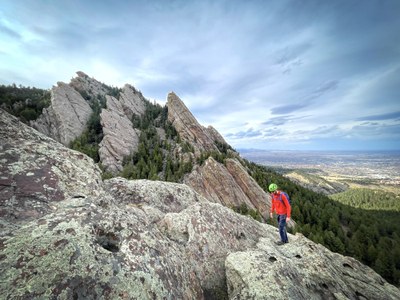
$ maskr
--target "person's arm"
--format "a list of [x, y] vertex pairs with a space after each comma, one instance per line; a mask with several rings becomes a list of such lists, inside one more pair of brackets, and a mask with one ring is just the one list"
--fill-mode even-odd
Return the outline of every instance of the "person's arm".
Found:
[[273, 195], [269, 195], [271, 196], [271, 205], [270, 214], [270, 218], [273, 218], [273, 213], [275, 209], [273, 197]]

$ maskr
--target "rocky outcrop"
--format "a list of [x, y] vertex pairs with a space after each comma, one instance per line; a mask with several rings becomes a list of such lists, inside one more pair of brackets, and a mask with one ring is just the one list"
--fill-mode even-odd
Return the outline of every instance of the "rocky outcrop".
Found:
[[255, 209], [255, 207], [245, 193], [236, 182], [234, 177], [229, 172], [225, 166], [211, 157], [209, 157], [202, 166], [196, 166], [191, 173], [184, 178], [184, 182], [206, 198], [213, 202], [221, 204], [228, 207], [235, 207], [239, 206], [243, 203], [251, 209]]
[[0, 251], [0, 299], [264, 299], [268, 298], [317, 299], [397, 299], [400, 291], [371, 270], [354, 260], [331, 252], [299, 235], [289, 235], [290, 244], [279, 247], [274, 244], [279, 235], [276, 228], [235, 213], [231, 209], [209, 201], [186, 185], [144, 180], [129, 181], [120, 177], [101, 182], [99, 169], [84, 155], [68, 149], [23, 124], [0, 109], [0, 158], [1, 162], [0, 203], [1, 212]]
[[271, 205], [271, 199], [270, 195], [263, 190], [252, 177], [248, 174], [246, 170], [240, 162], [236, 159], [226, 159], [225, 164], [228, 171], [234, 179], [237, 186], [241, 189], [252, 204], [261, 214], [267, 220], [270, 211]]
[[20, 222], [38, 218], [54, 210], [54, 203], [70, 198], [92, 197], [98, 196], [101, 189], [101, 180], [100, 171], [86, 155], [66, 148], [52, 139], [45, 136], [20, 122], [14, 117], [0, 109], [0, 202], [0, 215], [3, 221]]
[[[132, 128], [132, 116], [135, 114], [140, 116], [144, 114], [146, 109], [145, 99], [140, 92], [136, 90], [133, 86], [126, 84], [122, 90], [114, 89], [90, 77], [79, 70], [77, 77], [73, 78], [69, 84], [59, 82], [57, 87], [53, 87], [50, 107], [44, 109], [42, 115], [35, 121], [31, 123], [32, 127], [67, 146], [87, 128], [87, 123], [93, 111], [90, 107], [87, 100], [101, 102], [106, 100], [106, 108], [102, 110], [100, 117], [100, 121], [102, 128], [103, 138], [99, 146], [99, 154], [100, 160], [106, 171], [116, 174], [122, 170], [122, 161], [125, 156], [129, 155], [137, 150], [138, 142], [140, 131]], [[119, 99], [112, 96], [109, 94], [119, 94]], [[82, 98], [83, 94], [87, 99]]]
[[229, 299], [319, 299], [323, 300], [328, 299], [400, 299], [400, 290], [387, 283], [371, 269], [354, 259], [331, 252], [319, 244], [315, 244], [299, 234], [290, 238], [290, 243], [279, 248], [275, 247], [268, 238], [261, 238], [254, 249], [229, 254], [225, 263]]
[[196, 166], [192, 172], [184, 178], [184, 183], [190, 186], [199, 193], [211, 201], [230, 207], [238, 207], [244, 204], [250, 209], [258, 210], [266, 221], [268, 217], [271, 205], [271, 199], [270, 195], [264, 192], [255, 181], [247, 172], [237, 159], [226, 159], [226, 166], [216, 161], [211, 157], [206, 160], [203, 166]]
[[175, 128], [183, 141], [186, 141], [193, 145], [195, 150], [195, 154], [200, 155], [200, 151], [219, 151], [214, 142], [213, 136], [207, 129], [200, 125], [190, 111], [185, 105], [182, 101], [175, 93], [172, 92], [168, 94], [167, 100], [168, 114], [168, 119], [172, 124]]
[[223, 137], [215, 128], [210, 125], [206, 128], [209, 135], [214, 142], [217, 142], [221, 144], [228, 145], [224, 138]]
[[1, 237], [1, 248], [0, 265], [2, 269], [0, 276], [0, 298], [5, 299], [176, 299], [203, 299], [203, 291], [187, 257], [179, 244], [171, 241], [159, 230], [156, 224], [152, 224], [143, 210], [128, 203], [115, 203], [111, 197], [104, 194], [98, 198], [67, 199], [59, 203], [54, 211], [15, 230], [12, 238], [7, 236]]
[[124, 113], [129, 120], [131, 120], [134, 113], [135, 114], [140, 116], [144, 114], [146, 109], [145, 101], [146, 101], [142, 94], [138, 91], [132, 86], [128, 84], [126, 84], [122, 90], [119, 101], [120, 101], [122, 108], [123, 113]]
[[126, 84], [122, 90], [119, 99], [109, 96], [106, 97], [107, 101], [107, 109], [113, 112], [115, 112], [126, 117], [129, 121], [132, 119], [133, 114], [140, 116], [144, 114], [146, 109], [146, 100], [141, 93], [136, 90], [133, 86]]
[[[106, 96], [107, 102], [107, 109], [103, 109], [100, 115], [100, 120], [103, 130], [103, 138], [99, 146], [99, 152], [100, 160], [105, 169], [111, 173], [116, 174], [122, 170], [122, 166], [123, 158], [131, 154], [137, 150], [139, 142], [140, 131], [133, 128], [131, 120], [133, 113], [144, 113], [144, 103], [139, 99], [139, 103], [135, 104], [135, 94], [132, 92], [130, 87], [126, 87], [120, 101], [115, 98], [110, 96]], [[131, 95], [132, 97], [128, 97], [127, 95]]]
[[110, 94], [110, 89], [109, 87], [93, 78], [90, 78], [88, 75], [81, 71], [77, 71], [77, 76], [71, 79], [70, 86], [80, 93], [84, 94], [97, 99], [103, 97], [108, 94]]
[[60, 82], [51, 89], [51, 105], [47, 108], [43, 109], [42, 115], [35, 121], [31, 122], [31, 126], [48, 136], [60, 142], [65, 145], [69, 145], [70, 142], [80, 135], [81, 135], [85, 128], [91, 114], [92, 114], [92, 110], [89, 105], [81, 95], [77, 91], [67, 84]]

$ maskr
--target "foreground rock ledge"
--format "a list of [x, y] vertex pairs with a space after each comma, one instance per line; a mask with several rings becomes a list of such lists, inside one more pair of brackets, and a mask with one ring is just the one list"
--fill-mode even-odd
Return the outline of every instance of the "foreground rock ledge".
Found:
[[400, 291], [386, 282], [370, 268], [350, 257], [346, 257], [330, 251], [324, 247], [309, 240], [300, 234], [291, 237], [291, 243], [277, 248], [267, 239], [261, 238], [255, 249], [232, 253], [228, 256], [225, 262], [229, 299], [400, 299]]

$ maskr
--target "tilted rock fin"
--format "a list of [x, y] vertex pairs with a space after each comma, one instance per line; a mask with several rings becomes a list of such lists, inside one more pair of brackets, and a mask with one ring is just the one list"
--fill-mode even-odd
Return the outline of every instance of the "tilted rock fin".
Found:
[[169, 92], [167, 99], [168, 115], [168, 119], [172, 124], [175, 128], [179, 134], [182, 140], [188, 142], [195, 147], [195, 152], [198, 156], [201, 151], [217, 151], [219, 152], [212, 135], [207, 129], [200, 125], [193, 115], [183, 102], [174, 92]]
[[43, 109], [43, 112], [37, 120], [31, 122], [31, 126], [48, 136], [68, 146], [70, 142], [80, 135], [81, 135], [85, 128], [91, 114], [92, 114], [92, 110], [84, 98], [73, 88], [64, 83], [60, 82], [51, 89], [51, 103], [50, 107]]
[[244, 204], [250, 209], [259, 211], [264, 220], [268, 219], [271, 202], [271, 198], [269, 194], [264, 191], [246, 171], [237, 159], [226, 159], [225, 165], [218, 162], [211, 157], [201, 166], [196, 166], [193, 171], [184, 178], [184, 183], [190, 186], [199, 193], [211, 201], [230, 207], [239, 207]]
[[122, 90], [119, 100], [114, 97], [107, 95], [106, 100], [107, 108], [103, 109], [100, 116], [100, 121], [103, 131], [103, 138], [99, 146], [99, 154], [101, 163], [106, 170], [114, 174], [121, 172], [123, 168], [122, 164], [123, 158], [131, 154], [137, 150], [139, 142], [140, 130], [133, 128], [132, 117], [134, 114], [140, 116], [144, 114], [146, 109], [145, 103], [146, 99], [133, 86], [126, 84]]

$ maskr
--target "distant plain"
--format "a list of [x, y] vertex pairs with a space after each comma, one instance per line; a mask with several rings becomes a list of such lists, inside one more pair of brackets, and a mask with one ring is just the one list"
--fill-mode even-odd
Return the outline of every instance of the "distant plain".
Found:
[[[360, 202], [374, 201], [377, 197], [371, 196], [366, 196], [365, 190], [371, 190], [371, 194], [380, 194], [384, 193], [386, 198], [390, 198], [391, 203], [396, 202], [395, 206], [400, 208], [400, 151], [281, 151], [274, 151], [241, 149], [239, 151], [242, 157], [250, 161], [272, 168], [286, 177], [306, 187], [325, 194], [330, 195], [333, 199], [344, 202], [351, 205], [355, 203], [344, 199], [348, 198], [349, 192], [358, 191], [361, 197]], [[353, 206], [364, 207], [359, 204]]]

